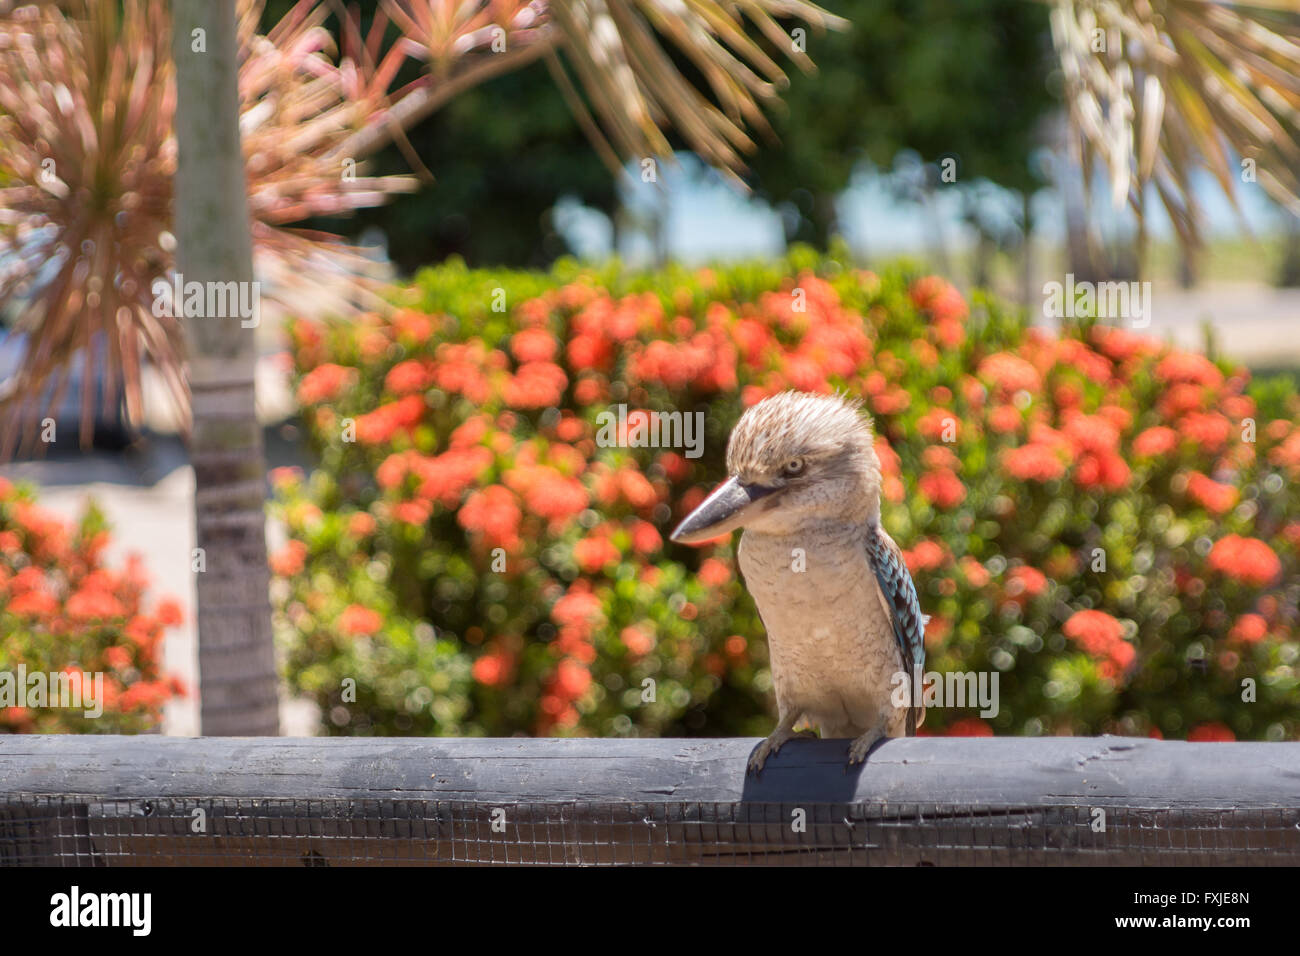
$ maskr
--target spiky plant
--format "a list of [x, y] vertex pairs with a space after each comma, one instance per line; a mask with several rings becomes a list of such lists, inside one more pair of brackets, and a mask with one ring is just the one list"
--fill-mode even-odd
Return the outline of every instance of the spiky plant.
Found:
[[[241, 124], [257, 269], [280, 280], [268, 294], [294, 304], [300, 290], [352, 271], [345, 298], [367, 288], [356, 274], [362, 262], [332, 236], [288, 228], [292, 223], [376, 204], [415, 185], [412, 178], [361, 176], [361, 161], [466, 88], [543, 56], [600, 154], [614, 170], [627, 158], [670, 157], [666, 127], [675, 125], [691, 148], [734, 177], [750, 144], [745, 125], [764, 126], [761, 106], [773, 101], [786, 78], [776, 62], [743, 29], [746, 17], [803, 69], [811, 62], [773, 17], [796, 17], [821, 28], [845, 23], [804, 0], [690, 0], [670, 7], [659, 0], [385, 0], [368, 34], [338, 0], [301, 0], [265, 36], [257, 32], [265, 0], [238, 0]], [[28, 335], [22, 367], [0, 399], [0, 456], [11, 455], [21, 434], [31, 446], [41, 414], [58, 402], [73, 357], [83, 354], [94, 368], [101, 348], [109, 350], [107, 398], [122, 378], [129, 421], [138, 422], [143, 412], [142, 367], [146, 360], [158, 368], [185, 423], [189, 420], [182, 338], [176, 320], [154, 314], [154, 283], [173, 273], [173, 240], [169, 230], [176, 155], [173, 137], [174, 77], [167, 46], [169, 6], [159, 0], [75, 1], [19, 8], [0, 0], [0, 310], [18, 311], [18, 327]], [[427, 62], [427, 73], [399, 90], [389, 89], [408, 56]], [[707, 88], [699, 90], [673, 63], [661, 37], [696, 67]], [[81, 438], [90, 436], [94, 375], [83, 377]], [[345, 49], [337, 54], [325, 22], [332, 13], [340, 15]], [[385, 50], [384, 35], [391, 21], [402, 36]], [[570, 79], [566, 61], [580, 81], [585, 100]]]
[[[94, 369], [106, 350], [104, 400], [112, 400], [122, 384], [128, 420], [138, 423], [143, 413], [142, 370], [146, 360], [159, 371], [183, 420], [189, 417], [183, 342], [179, 321], [156, 313], [154, 284], [173, 272], [172, 193], [177, 158], [173, 129], [176, 95], [169, 41], [169, 5], [161, 0], [70, 0], [62, 4], [0, 9], [0, 311], [12, 312], [25, 339], [22, 363], [0, 397], [0, 457], [34, 444], [39, 419], [60, 402], [75, 358]], [[389, 102], [394, 56], [377, 64], [333, 54], [331, 34], [321, 25], [329, 11], [309, 0], [299, 3], [267, 36], [256, 33], [262, 0], [240, 0], [240, 116], [258, 266], [281, 279], [270, 295], [289, 300], [349, 251], [336, 237], [286, 228], [287, 224], [317, 215], [334, 215], [382, 202], [392, 193], [414, 187], [411, 177], [367, 178], [356, 161], [343, 166], [332, 150], [343, 139], [380, 121]], [[82, 376], [80, 438], [87, 442], [93, 423], [95, 375]]]
[[[11, 454], [24, 426], [27, 443], [44, 409], [62, 398], [74, 357], [81, 355], [93, 365], [106, 348], [106, 391], [116, 394], [119, 375], [125, 387], [128, 414], [137, 419], [141, 411], [141, 352], [149, 354], [164, 373], [177, 401], [184, 399], [180, 326], [174, 319], [153, 317], [151, 283], [166, 270], [175, 148], [168, 131], [175, 102], [167, 34], [153, 24], [167, 13], [164, 0], [131, 0], [118, 15], [117, 3], [86, 4], [70, 15], [54, 4], [8, 11], [0, 22], [0, 310], [19, 311], [18, 329], [27, 335], [24, 359], [3, 395], [0, 454]], [[83, 375], [81, 434], [84, 443], [93, 423], [93, 375]]]

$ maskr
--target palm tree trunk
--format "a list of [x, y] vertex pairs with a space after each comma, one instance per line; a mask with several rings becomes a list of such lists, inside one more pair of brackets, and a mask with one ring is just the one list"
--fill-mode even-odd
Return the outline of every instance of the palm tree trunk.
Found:
[[[226, 315], [186, 315], [193, 425], [190, 448], [196, 483], [198, 636], [202, 732], [206, 735], [276, 735], [279, 724], [265, 535], [264, 496], [265, 469], [261, 433], [254, 410], [255, 328], [244, 328], [237, 310], [225, 308]], [[244, 166], [239, 137], [234, 0], [176, 0], [173, 6], [173, 47], [178, 95], [175, 126], [179, 152], [175, 197], [177, 268], [185, 282], [247, 283], [254, 296], [251, 239]], [[206, 51], [193, 52], [195, 30], [202, 30]]]

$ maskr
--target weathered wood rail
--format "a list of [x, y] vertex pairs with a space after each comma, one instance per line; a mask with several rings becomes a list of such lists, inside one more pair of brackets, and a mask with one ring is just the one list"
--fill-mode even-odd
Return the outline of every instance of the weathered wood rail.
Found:
[[756, 739], [635, 740], [589, 739], [196, 738], [84, 736], [0, 736], [0, 864], [111, 865], [189, 864], [692, 863], [800, 863], [985, 864], [1300, 863], [1300, 743], [1168, 743], [1134, 738], [911, 738], [885, 741], [860, 766], [846, 766], [844, 741], [793, 740], [756, 779], [744, 769]]

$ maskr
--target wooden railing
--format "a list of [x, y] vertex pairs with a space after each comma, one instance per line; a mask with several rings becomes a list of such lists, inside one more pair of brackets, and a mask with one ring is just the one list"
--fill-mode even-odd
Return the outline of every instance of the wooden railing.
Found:
[[800, 863], [985, 864], [1300, 863], [1300, 743], [1167, 743], [1135, 738], [910, 738], [884, 741], [861, 766], [846, 764], [846, 741], [792, 740], [757, 778], [744, 769], [756, 739], [584, 739], [200, 738], [0, 735], [0, 862], [82, 865], [217, 864], [341, 865], [375, 863]]

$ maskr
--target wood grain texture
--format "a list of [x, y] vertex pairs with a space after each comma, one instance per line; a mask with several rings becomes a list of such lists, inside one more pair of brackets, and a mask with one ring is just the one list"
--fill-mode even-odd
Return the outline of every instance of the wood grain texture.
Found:
[[0, 866], [325, 866], [514, 864], [1039, 865], [1300, 865], [1300, 744], [1195, 744], [1124, 738], [904, 738], [881, 742], [863, 766], [846, 766], [846, 740], [794, 740], [769, 762], [760, 780], [744, 773], [755, 739], [657, 740], [290, 738], [191, 738], [84, 736], [0, 736]]
[[1211, 809], [1300, 807], [1300, 743], [1186, 743], [1127, 738], [901, 738], [881, 742], [862, 766], [846, 766], [846, 741], [797, 739], [788, 744], [757, 779], [745, 774], [745, 762], [758, 739], [592, 739], [200, 738], [0, 735], [0, 794], [86, 795], [110, 799], [158, 797], [331, 798], [419, 799], [486, 802], [866, 802], [956, 804], [967, 806], [1119, 806]]

